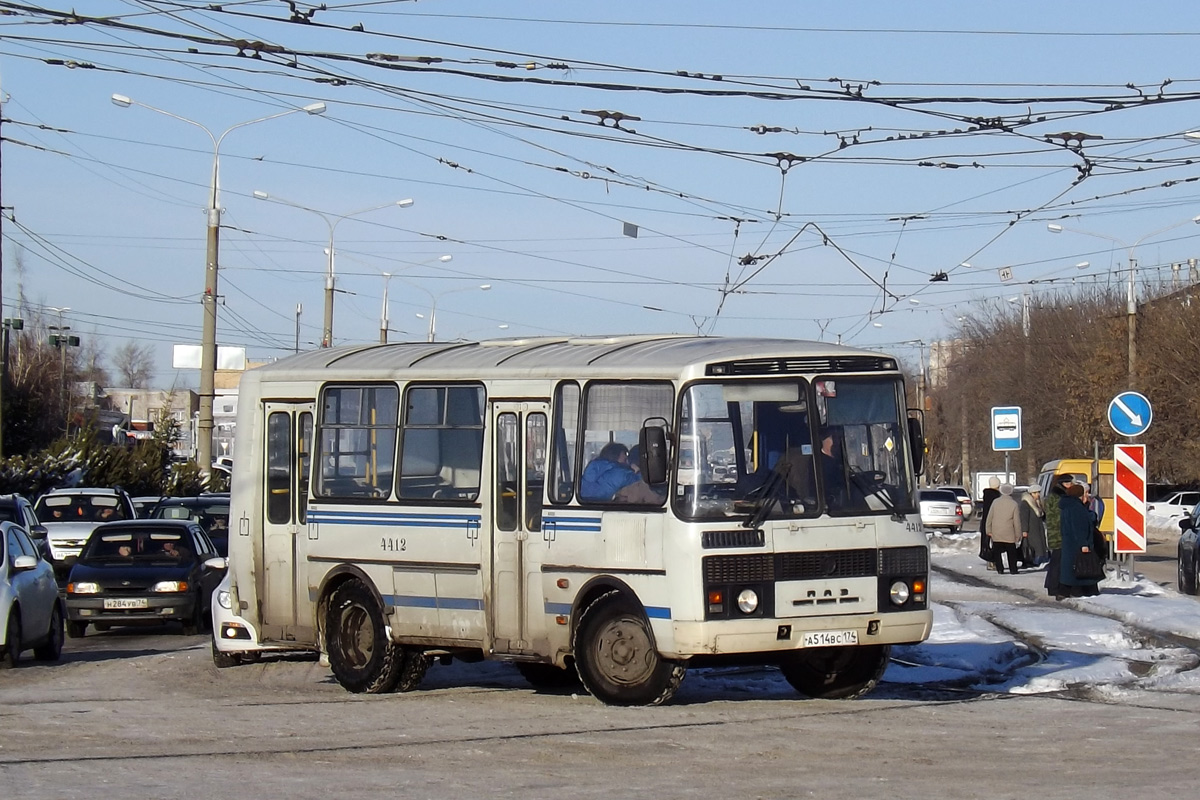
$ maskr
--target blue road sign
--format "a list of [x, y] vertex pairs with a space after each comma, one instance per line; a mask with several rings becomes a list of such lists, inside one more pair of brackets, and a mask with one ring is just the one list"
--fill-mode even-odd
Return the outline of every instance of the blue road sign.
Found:
[[1021, 450], [1022, 444], [1021, 407], [994, 407], [991, 409], [992, 415], [992, 429], [993, 449], [997, 451]]
[[1108, 419], [1111, 426], [1118, 434], [1130, 437], [1137, 436], [1145, 432], [1151, 424], [1153, 414], [1151, 405], [1147, 398], [1138, 392], [1129, 391], [1118, 394], [1110, 403], [1108, 409]]

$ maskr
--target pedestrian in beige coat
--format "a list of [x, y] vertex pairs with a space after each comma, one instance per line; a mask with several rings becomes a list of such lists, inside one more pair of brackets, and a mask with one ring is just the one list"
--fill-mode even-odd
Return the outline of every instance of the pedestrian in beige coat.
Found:
[[986, 529], [992, 540], [994, 566], [997, 573], [1003, 572], [1003, 557], [1006, 553], [1010, 572], [1015, 575], [1018, 571], [1018, 547], [1023, 537], [1019, 504], [1013, 498], [1013, 485], [1005, 483], [1000, 486], [1000, 497], [996, 498], [989, 508], [986, 520]]

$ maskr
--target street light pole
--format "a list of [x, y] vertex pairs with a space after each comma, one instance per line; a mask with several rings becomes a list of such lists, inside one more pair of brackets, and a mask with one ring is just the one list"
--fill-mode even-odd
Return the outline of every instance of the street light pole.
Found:
[[134, 100], [124, 95], [114, 94], [111, 99], [115, 105], [125, 108], [136, 105], [197, 127], [204, 131], [212, 141], [213, 153], [207, 220], [205, 286], [202, 302], [203, 313], [199, 401], [199, 417], [197, 427], [197, 462], [203, 475], [207, 476], [211, 471], [212, 457], [213, 407], [215, 397], [216, 345], [216, 310], [218, 294], [219, 234], [221, 209], [219, 203], [219, 150], [224, 138], [233, 130], [302, 111], [312, 115], [324, 114], [326, 107], [323, 101], [234, 124], [217, 136], [207, 126], [182, 116]]
[[1127, 249], [1129, 269], [1127, 292], [1127, 388], [1135, 390], [1137, 296], [1136, 285], [1137, 262], [1135, 253], [1138, 246], [1145, 240], [1190, 223], [1200, 224], [1200, 215], [1190, 219], [1181, 221], [1146, 234], [1130, 244], [1107, 234], [1077, 229], [1054, 223], [1047, 224], [1047, 229], [1054, 234], [1066, 231], [1107, 240]]
[[[431, 298], [431, 307], [428, 322], [427, 342], [436, 342], [436, 321], [437, 305], [438, 301], [442, 295], [458, 292], [475, 290], [486, 291], [491, 290], [491, 284], [481, 284], [476, 287], [463, 287], [456, 289], [450, 289], [435, 294], [415, 284], [410, 285], [426, 293]], [[424, 317], [418, 313], [417, 317]]]
[[387, 344], [388, 340], [388, 327], [389, 323], [388, 314], [388, 285], [391, 277], [391, 273], [383, 272], [384, 282], [380, 323], [380, 344]]
[[335, 283], [335, 240], [334, 235], [337, 225], [343, 220], [373, 211], [396, 206], [403, 208], [411, 207], [414, 203], [413, 199], [409, 198], [370, 207], [340, 215], [334, 215], [275, 196], [263, 191], [255, 190], [253, 194], [256, 199], [269, 200], [315, 214], [322, 218], [329, 230], [329, 237], [327, 249], [327, 267], [325, 284], [324, 325], [321, 348], [332, 347], [333, 337], [333, 318]]

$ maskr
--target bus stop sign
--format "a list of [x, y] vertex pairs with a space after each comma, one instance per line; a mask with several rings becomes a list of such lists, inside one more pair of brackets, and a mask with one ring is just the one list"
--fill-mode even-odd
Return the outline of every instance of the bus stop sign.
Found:
[[1146, 445], [1126, 445], [1116, 444], [1114, 448], [1115, 486], [1115, 496], [1114, 553], [1146, 553]]
[[1022, 450], [1021, 407], [993, 407], [991, 411], [992, 415], [992, 430], [993, 450], [998, 451]]

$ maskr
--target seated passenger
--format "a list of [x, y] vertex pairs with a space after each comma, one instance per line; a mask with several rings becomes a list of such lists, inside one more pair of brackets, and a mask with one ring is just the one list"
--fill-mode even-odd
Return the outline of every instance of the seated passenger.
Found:
[[641, 473], [640, 447], [636, 445], [628, 451], [627, 460], [630, 467], [638, 477], [636, 481], [623, 486], [614, 494], [613, 498], [616, 502], [635, 504], [650, 504], [659, 505], [663, 502], [664, 496], [654, 489], [644, 478]]
[[630, 484], [640, 482], [638, 475], [628, 463], [628, 447], [618, 442], [609, 442], [585, 468], [581, 477], [580, 496], [581, 501], [598, 501], [605, 502], [613, 500], [619, 491]]

